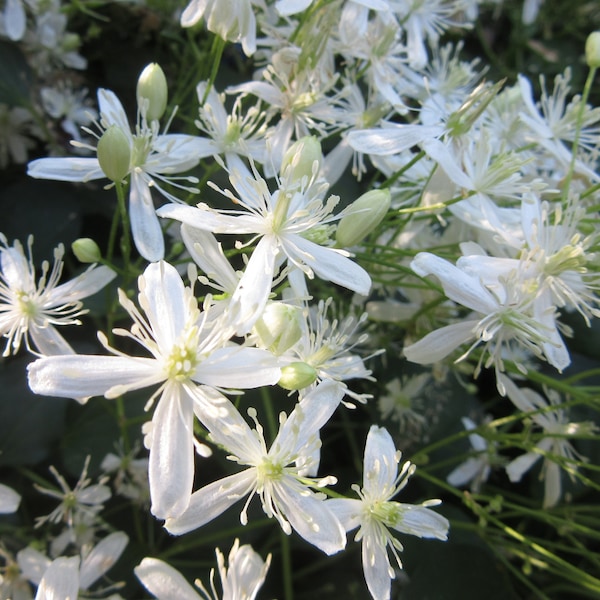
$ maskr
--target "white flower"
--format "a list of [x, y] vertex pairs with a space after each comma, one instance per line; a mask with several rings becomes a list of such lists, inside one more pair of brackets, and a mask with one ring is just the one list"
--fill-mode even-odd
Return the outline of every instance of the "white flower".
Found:
[[331, 214], [339, 198], [332, 196], [324, 202], [323, 197], [328, 188], [328, 184], [313, 172], [312, 177], [294, 181], [284, 175], [278, 189], [271, 194], [266, 182], [255, 169], [251, 173], [237, 157], [236, 167], [231, 170], [230, 180], [240, 198], [227, 191], [223, 191], [239, 208], [235, 210], [216, 211], [203, 204], [193, 207], [178, 205], [167, 205], [158, 210], [159, 216], [177, 219], [190, 226], [216, 233], [241, 234], [252, 234], [259, 240], [231, 299], [232, 306], [237, 305], [238, 313], [232, 316], [238, 320], [238, 333], [248, 332], [262, 313], [279, 267], [286, 263], [289, 270], [288, 278], [298, 296], [306, 296], [304, 275], [311, 279], [316, 275], [364, 296], [369, 292], [371, 281], [367, 272], [349, 258], [349, 252], [329, 246], [330, 223], [340, 217]]
[[591, 434], [597, 430], [596, 426], [590, 423], [574, 423], [568, 421], [566, 411], [560, 408], [560, 399], [555, 391], [548, 390], [548, 401], [532, 389], [517, 387], [509, 377], [501, 375], [502, 381], [511, 402], [543, 430], [543, 435], [534, 448], [511, 461], [505, 468], [511, 482], [519, 482], [523, 476], [540, 458], [544, 458], [540, 478], [545, 481], [543, 508], [553, 507], [558, 503], [562, 494], [561, 469], [567, 470], [572, 479], [577, 467], [577, 462], [587, 460], [578, 454], [568, 438], [578, 433]]
[[251, 56], [256, 50], [256, 23], [251, 0], [192, 0], [183, 11], [180, 21], [182, 27], [191, 27], [204, 18], [208, 30], [218, 35], [223, 39], [235, 43], [240, 42], [246, 56]]
[[214, 568], [210, 574], [210, 591], [197, 579], [195, 583], [202, 595], [194, 590], [178, 571], [159, 559], [151, 558], [144, 558], [134, 570], [135, 574], [149, 592], [159, 600], [171, 600], [175, 597], [179, 600], [218, 600], [219, 596], [223, 600], [254, 600], [265, 579], [271, 560], [271, 555], [267, 555], [267, 560], [263, 561], [250, 545], [240, 545], [237, 538], [230, 551], [228, 558], [229, 565], [226, 569], [224, 556], [217, 547], [216, 552], [219, 575], [221, 580], [222, 596], [217, 594], [214, 583]]
[[[118, 127], [128, 142], [131, 157], [130, 164], [123, 166], [125, 173], [130, 175], [129, 212], [133, 237], [136, 247], [142, 256], [150, 261], [161, 260], [164, 255], [164, 239], [152, 200], [151, 187], [157, 190], [170, 201], [178, 202], [177, 198], [162, 187], [162, 181], [191, 192], [197, 191], [178, 183], [173, 174], [188, 170], [198, 164], [201, 139], [183, 134], [160, 134], [158, 121], [154, 120], [149, 123], [141, 113], [135, 131], [131, 130], [124, 108], [115, 93], [102, 88], [98, 92], [98, 103], [100, 111], [100, 128], [102, 133], [112, 126]], [[35, 178], [65, 181], [89, 181], [106, 177], [97, 158], [67, 157], [37, 159], [28, 164], [28, 174]], [[198, 181], [192, 177], [182, 178], [192, 183]], [[78, 145], [95, 151], [94, 146]], [[96, 136], [91, 130], [84, 129], [90, 134]]]
[[372, 426], [367, 437], [364, 456], [363, 487], [353, 486], [360, 499], [331, 499], [329, 503], [334, 513], [341, 519], [347, 532], [359, 527], [354, 541], [362, 541], [362, 562], [366, 583], [372, 597], [376, 600], [388, 600], [390, 596], [391, 580], [395, 575], [389, 559], [388, 550], [401, 570], [402, 565], [398, 552], [403, 551], [403, 546], [392, 534], [389, 529], [423, 538], [446, 540], [449, 524], [447, 519], [428, 508], [440, 504], [441, 500], [429, 500], [419, 505], [401, 503], [391, 500], [404, 488], [415, 468], [410, 462], [405, 462], [399, 474], [398, 470], [401, 454], [395, 448], [392, 438], [384, 428]]
[[90, 266], [85, 272], [69, 281], [59, 284], [63, 268], [64, 247], [60, 244], [54, 251], [54, 263], [51, 270], [48, 261], [43, 261], [40, 279], [36, 282], [36, 272], [32, 256], [33, 237], [28, 238], [28, 257], [26, 257], [22, 245], [17, 240], [12, 247], [8, 245], [6, 238], [0, 232], [0, 334], [7, 339], [3, 357], [20, 350], [23, 339], [29, 351], [49, 355], [74, 353], [73, 349], [57, 330], [56, 326], [81, 324], [77, 317], [87, 313], [82, 308], [81, 299], [94, 294], [115, 278], [116, 274], [106, 266]]
[[37, 142], [32, 137], [42, 138], [42, 131], [35, 125], [32, 113], [25, 108], [18, 106], [10, 107], [6, 104], [0, 103], [0, 168], [4, 168], [12, 161], [17, 164], [21, 164], [27, 162], [28, 151], [35, 146]]
[[64, 360], [41, 359], [29, 365], [29, 384], [34, 393], [79, 399], [99, 395], [115, 398], [129, 391], [156, 385], [161, 386], [152, 395], [146, 407], [150, 408], [157, 399], [148, 440], [150, 451], [149, 480], [153, 514], [159, 518], [165, 518], [182, 512], [187, 505], [193, 484], [195, 440], [193, 430], [194, 413], [202, 420], [209, 415], [218, 415], [220, 405], [227, 400], [214, 388], [251, 388], [277, 383], [281, 371], [267, 351], [228, 344], [233, 331], [226, 318], [211, 322], [206, 313], [200, 313], [192, 289], [185, 287], [176, 269], [163, 261], [149, 265], [139, 280], [139, 301], [145, 313], [146, 319], [122, 291], [119, 299], [134, 321], [131, 331], [115, 330], [116, 334], [131, 338], [148, 351], [152, 357], [131, 357], [111, 348], [103, 337], [104, 346], [115, 356], [76, 355]]
[[210, 438], [228, 452], [231, 459], [247, 469], [216, 481], [194, 492], [187, 509], [179, 517], [167, 519], [165, 526], [170, 533], [180, 535], [206, 524], [221, 514], [235, 503], [247, 496], [241, 515], [241, 524], [246, 525], [248, 505], [255, 494], [259, 496], [265, 513], [269, 518], [275, 517], [286, 534], [294, 530], [310, 543], [329, 555], [339, 551], [345, 546], [345, 536], [339, 521], [323, 496], [312, 491], [310, 487], [321, 487], [334, 480], [330, 477], [319, 480], [310, 480], [316, 469], [315, 450], [320, 444], [318, 432], [331, 416], [343, 398], [343, 391], [334, 381], [325, 381], [304, 397], [286, 419], [280, 418], [281, 426], [278, 434], [268, 450], [254, 408], [248, 411], [257, 426], [253, 431], [232, 404], [225, 415], [204, 423], [210, 432]]
[[[470, 433], [468, 437], [471, 445], [476, 454], [468, 458], [449, 473], [446, 479], [448, 483], [454, 486], [463, 486], [471, 482], [470, 489], [474, 492], [479, 492], [481, 486], [488, 478], [491, 471], [492, 461], [492, 457], [495, 452], [495, 446], [488, 443], [488, 441], [480, 435], [476, 433]], [[470, 431], [477, 427], [475, 423], [467, 417], [462, 417], [463, 426]]]

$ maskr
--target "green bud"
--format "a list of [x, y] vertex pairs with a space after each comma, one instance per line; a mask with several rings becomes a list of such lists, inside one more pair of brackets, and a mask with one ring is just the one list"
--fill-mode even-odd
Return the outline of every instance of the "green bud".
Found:
[[323, 159], [320, 142], [313, 136], [307, 136], [298, 140], [290, 146], [284, 155], [280, 171], [281, 176], [289, 176], [292, 181], [298, 181], [305, 176], [309, 178], [312, 177], [313, 165], [316, 160], [320, 167]]
[[315, 382], [317, 378], [317, 372], [313, 367], [306, 363], [298, 361], [290, 364], [281, 369], [281, 377], [278, 383], [278, 385], [284, 389], [292, 391], [302, 389]]
[[590, 68], [596, 68], [600, 67], [600, 31], [595, 31], [590, 34], [587, 38], [585, 48], [586, 62]]
[[294, 346], [300, 338], [302, 334], [300, 323], [301, 313], [301, 309], [281, 302], [270, 302], [265, 308], [262, 315], [255, 324], [254, 329], [260, 339], [262, 345], [275, 355], [281, 355]]
[[98, 142], [97, 149], [97, 155], [100, 166], [106, 176], [111, 180], [115, 182], [121, 182], [129, 172], [131, 156], [131, 150], [129, 140], [122, 130], [116, 125], [111, 125], [104, 133]]
[[351, 247], [357, 244], [361, 241], [378, 226], [386, 215], [391, 203], [391, 195], [389, 189], [376, 189], [363, 194], [348, 207], [344, 210], [344, 215], [339, 222], [336, 233], [336, 242], [338, 247]]
[[81, 40], [79, 35], [75, 33], [67, 33], [62, 36], [60, 44], [61, 49], [65, 52], [70, 52], [78, 50], [81, 44]]
[[71, 248], [74, 254], [79, 261], [83, 263], [97, 263], [101, 258], [101, 252], [96, 242], [90, 238], [79, 238], [72, 243]]
[[139, 77], [136, 90], [138, 106], [141, 107], [145, 101], [147, 104], [146, 117], [149, 121], [154, 120], [159, 120], [164, 113], [167, 105], [168, 91], [167, 83], [165, 75], [161, 67], [156, 63], [151, 63], [145, 67]]

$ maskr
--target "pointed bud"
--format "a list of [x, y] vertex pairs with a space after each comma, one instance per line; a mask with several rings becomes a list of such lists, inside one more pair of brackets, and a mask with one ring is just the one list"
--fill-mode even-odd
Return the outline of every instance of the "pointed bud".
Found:
[[290, 364], [281, 369], [281, 377], [278, 383], [278, 385], [284, 389], [292, 391], [302, 389], [310, 385], [316, 381], [318, 373], [313, 367], [306, 363], [298, 361]]
[[301, 309], [281, 302], [270, 302], [265, 308], [262, 315], [255, 324], [254, 329], [260, 339], [262, 345], [275, 355], [278, 356], [284, 353], [297, 343], [302, 334], [300, 323], [301, 313]]
[[357, 244], [361, 241], [379, 225], [387, 213], [391, 202], [391, 195], [389, 189], [379, 189], [369, 191], [361, 196], [345, 209], [344, 214], [338, 225], [336, 233], [336, 242], [338, 247], [351, 247]]
[[600, 67], [600, 30], [590, 33], [586, 41], [585, 49], [586, 61], [590, 68], [596, 68]]
[[131, 152], [129, 140], [122, 130], [116, 125], [111, 125], [104, 133], [98, 142], [97, 149], [97, 157], [101, 168], [106, 176], [111, 180], [115, 182], [121, 182], [129, 172], [131, 156]]
[[168, 93], [168, 88], [166, 78], [162, 68], [156, 63], [151, 63], [145, 67], [139, 77], [137, 85], [137, 101], [140, 108], [145, 104], [147, 105], [145, 116], [148, 121], [159, 120], [163, 115], [167, 105]]
[[305, 176], [310, 179], [312, 176], [314, 163], [317, 162], [317, 173], [320, 169], [323, 161], [323, 157], [320, 142], [313, 136], [305, 136], [291, 145], [284, 155], [279, 175], [288, 177], [293, 181], [299, 181]]
[[79, 238], [72, 243], [71, 247], [74, 254], [79, 261], [83, 263], [97, 263], [101, 258], [101, 252], [96, 242], [90, 238]]

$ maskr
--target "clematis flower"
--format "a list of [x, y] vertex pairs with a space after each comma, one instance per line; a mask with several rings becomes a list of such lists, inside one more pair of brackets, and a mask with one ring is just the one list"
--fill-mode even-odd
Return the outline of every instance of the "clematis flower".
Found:
[[383, 428], [372, 426], [367, 437], [364, 456], [363, 487], [353, 486], [360, 499], [333, 499], [328, 501], [333, 511], [341, 520], [347, 532], [359, 527], [354, 541], [362, 541], [362, 562], [365, 579], [371, 596], [376, 600], [388, 600], [390, 596], [391, 581], [394, 577], [394, 571], [390, 563], [388, 549], [401, 570], [403, 566], [398, 553], [403, 550], [402, 543], [391, 534], [390, 529], [422, 538], [434, 538], [446, 541], [449, 527], [449, 521], [429, 508], [440, 504], [441, 500], [428, 500], [419, 505], [400, 503], [391, 499], [406, 486], [416, 467], [407, 461], [398, 474], [398, 465], [402, 454], [395, 449], [391, 435]]
[[[157, 261], [164, 257], [164, 239], [152, 200], [151, 187], [171, 202], [180, 201], [162, 186], [165, 182], [193, 193], [195, 189], [178, 183], [178, 178], [171, 175], [189, 170], [197, 164], [201, 156], [200, 139], [189, 135], [160, 133], [158, 120], [147, 121], [142, 109], [135, 130], [131, 130], [125, 110], [116, 95], [111, 90], [99, 89], [98, 96], [101, 134], [115, 126], [121, 132], [126, 154], [130, 157], [129, 164], [122, 164], [123, 177], [130, 175], [129, 213], [133, 238], [137, 250], [147, 261]], [[102, 169], [97, 157], [62, 157], [58, 158], [43, 158], [29, 162], [28, 175], [35, 178], [76, 182], [84, 182], [107, 177]], [[198, 181], [191, 176], [184, 179], [192, 184]], [[75, 144], [96, 151], [95, 147], [79, 143]], [[90, 130], [85, 130], [92, 135], [100, 137]]]
[[203, 421], [221, 414], [221, 406], [228, 401], [216, 388], [252, 388], [276, 383], [280, 377], [280, 370], [270, 353], [259, 349], [240, 347], [228, 343], [233, 331], [224, 318], [214, 321], [199, 311], [192, 289], [185, 288], [180, 276], [173, 266], [163, 261], [149, 265], [139, 280], [139, 301], [145, 313], [145, 318], [122, 291], [119, 299], [134, 321], [131, 331], [115, 330], [115, 334], [127, 337], [138, 343], [150, 353], [152, 357], [132, 357], [113, 349], [102, 335], [100, 339], [113, 356], [75, 355], [66, 360], [41, 359], [29, 365], [29, 385], [34, 392], [45, 395], [79, 399], [99, 395], [115, 398], [129, 391], [159, 385], [148, 401], [146, 411], [156, 404], [147, 440], [149, 451], [149, 483], [153, 514], [161, 519], [179, 514], [186, 508], [191, 493], [194, 473], [194, 447], [202, 452], [194, 437], [193, 428], [194, 413]]
[[[216, 551], [217, 561], [222, 590], [221, 600], [254, 600], [265, 579], [271, 560], [270, 553], [265, 561], [247, 544], [240, 546], [238, 538], [236, 539], [229, 553], [228, 560], [229, 565], [226, 569], [224, 556], [217, 547]], [[153, 558], [144, 558], [134, 570], [135, 574], [149, 592], [159, 600], [172, 600], [174, 594], [178, 598], [189, 600], [219, 600], [214, 583], [214, 569], [210, 569], [211, 594], [199, 580], [194, 581], [202, 595], [195, 591], [178, 571], [163, 561]]]
[[205, 421], [211, 439], [229, 453], [229, 458], [246, 469], [205, 486], [193, 493], [187, 509], [177, 517], [167, 519], [165, 527], [171, 534], [180, 535], [198, 528], [214, 519], [235, 503], [247, 496], [240, 518], [242, 525], [247, 524], [247, 510], [252, 497], [259, 495], [265, 515], [277, 520], [285, 533], [289, 535], [293, 530], [310, 543], [329, 555], [339, 551], [345, 546], [345, 536], [339, 520], [322, 494], [314, 493], [310, 487], [321, 487], [336, 480], [330, 477], [319, 480], [307, 480], [316, 470], [314, 446], [321, 445], [317, 433], [331, 416], [343, 398], [343, 391], [334, 381], [325, 381], [304, 397], [286, 419], [281, 418], [280, 431], [268, 450], [262, 428], [256, 418], [256, 411], [252, 408], [247, 411], [257, 426], [253, 431], [231, 403], [223, 415]]
[[42, 262], [42, 272], [38, 282], [32, 255], [33, 237], [29, 237], [27, 258], [20, 242], [16, 240], [11, 248], [4, 235], [0, 233], [0, 335], [8, 339], [2, 356], [18, 352], [24, 339], [28, 351], [35, 352], [31, 346], [43, 355], [70, 354], [74, 353], [73, 349], [57, 330], [56, 326], [81, 324], [77, 317], [88, 312], [82, 308], [81, 299], [94, 294], [115, 278], [116, 274], [106, 266], [91, 266], [82, 274], [67, 282], [59, 284], [63, 268], [64, 245], [59, 245], [54, 251], [54, 263], [51, 270], [48, 261]]
[[317, 177], [318, 160], [308, 167], [309, 176], [296, 179], [294, 170], [301, 160], [303, 147], [290, 148], [289, 168], [284, 172], [279, 188], [271, 194], [266, 182], [253, 167], [252, 173], [237, 157], [235, 168], [230, 170], [230, 180], [240, 198], [229, 191], [221, 191], [238, 206], [237, 210], [213, 210], [203, 203], [195, 207], [168, 204], [157, 211], [160, 216], [178, 220], [192, 227], [217, 233], [240, 234], [253, 234], [259, 240], [231, 298], [231, 305], [238, 308], [234, 317], [238, 322], [238, 333], [242, 334], [248, 332], [260, 316], [266, 304], [275, 277], [281, 265], [287, 265], [289, 280], [297, 296], [307, 296], [304, 277], [311, 279], [316, 275], [365, 296], [369, 291], [372, 282], [367, 272], [349, 258], [350, 254], [343, 250], [331, 247], [329, 237], [332, 222], [341, 217], [331, 214], [339, 198], [331, 196], [324, 202], [323, 197], [328, 188], [327, 182]]

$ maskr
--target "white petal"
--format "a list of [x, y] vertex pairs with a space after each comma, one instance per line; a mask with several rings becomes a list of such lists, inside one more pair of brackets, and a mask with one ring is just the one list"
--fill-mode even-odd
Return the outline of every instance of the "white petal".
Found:
[[356, 499], [340, 498], [327, 499], [328, 508], [337, 516], [346, 532], [353, 530], [361, 524], [363, 505], [362, 501]]
[[519, 482], [524, 474], [541, 458], [541, 454], [534, 452], [528, 452], [518, 457], [506, 465], [505, 470], [511, 482]]
[[202, 17], [210, 0], [191, 0], [187, 6], [181, 14], [180, 23], [182, 27], [191, 27], [197, 23]]
[[294, 530], [304, 539], [321, 550], [328, 555], [334, 554], [345, 548], [346, 543], [346, 537], [344, 529], [336, 516], [328, 507], [328, 503], [308, 490], [293, 478], [284, 476], [278, 483], [273, 486], [273, 493], [276, 498], [276, 502]]
[[149, 482], [151, 501], [151, 511], [159, 520], [181, 515], [187, 507], [191, 496], [194, 475], [193, 410], [192, 400], [178, 383], [168, 383], [156, 407], [152, 421], [152, 440], [149, 457]]
[[312, 0], [277, 0], [275, 3], [275, 7], [279, 14], [283, 16], [286, 16], [298, 13], [306, 9], [312, 2]]
[[122, 532], [115, 532], [100, 541], [82, 561], [80, 572], [80, 588], [85, 591], [90, 587], [115, 564], [120, 557], [129, 540], [128, 536]]
[[134, 568], [134, 572], [143, 585], [153, 596], [159, 600], [200, 600], [200, 596], [178, 571], [166, 563], [158, 559], [152, 558], [144, 558], [139, 565]]
[[0, 484], [0, 514], [8, 514], [16, 512], [18, 508], [20, 502], [21, 496], [16, 492], [12, 489], [6, 485]]
[[18, 41], [23, 37], [26, 27], [26, 16], [24, 7], [21, 0], [7, 0], [4, 10], [4, 24], [7, 35], [12, 41]]
[[443, 133], [443, 129], [437, 126], [407, 125], [402, 124], [378, 129], [355, 130], [348, 133], [348, 141], [355, 150], [368, 154], [383, 156], [399, 153], [421, 143], [425, 140], [439, 136]]
[[477, 320], [468, 320], [452, 324], [433, 331], [420, 340], [404, 348], [403, 352], [406, 358], [410, 361], [419, 364], [430, 364], [441, 360], [464, 343], [474, 340], [474, 328], [478, 322]]
[[247, 494], [251, 485], [255, 482], [254, 468], [239, 473], [226, 477], [202, 488], [193, 493], [188, 506], [184, 513], [174, 518], [168, 518], [165, 523], [165, 529], [174, 535], [180, 535], [198, 528], [214, 519]]
[[173, 346], [178, 342], [181, 335], [189, 321], [190, 312], [186, 298], [185, 287], [177, 270], [170, 264], [162, 260], [147, 266], [143, 274], [143, 290], [140, 290], [144, 299], [144, 310], [148, 319], [159, 348], [164, 352], [170, 352]]
[[49, 396], [71, 398], [79, 398], [104, 395], [113, 387], [119, 385], [127, 386], [131, 389], [136, 389], [157, 383], [162, 379], [161, 374], [157, 372], [157, 364], [153, 359], [112, 356], [76, 355], [52, 356], [39, 359], [28, 365], [29, 386], [34, 393]]
[[386, 500], [390, 498], [382, 498], [382, 492], [394, 490], [394, 482], [397, 476], [398, 464], [396, 457], [396, 449], [392, 437], [385, 428], [372, 425], [367, 437], [364, 454], [363, 489], [367, 491], [370, 496], [377, 497]]
[[129, 198], [129, 210], [132, 234], [135, 245], [142, 257], [151, 262], [161, 260], [164, 256], [164, 240], [159, 220], [156, 214], [150, 189], [142, 174], [134, 171], [131, 175], [131, 186]]
[[276, 360], [270, 352], [261, 349], [232, 346], [216, 350], [200, 363], [192, 379], [202, 384], [225, 388], [249, 389], [276, 384], [281, 377], [281, 370]]
[[366, 583], [373, 600], [389, 600], [390, 596], [391, 582], [393, 574], [390, 564], [386, 545], [379, 542], [386, 539], [376, 535], [376, 531], [366, 533], [362, 541], [362, 564]]
[[99, 109], [103, 126], [106, 128], [111, 125], [117, 125], [128, 138], [132, 137], [127, 114], [116, 94], [110, 90], [101, 88], [97, 94]]
[[35, 584], [39, 585], [45, 572], [52, 562], [47, 556], [29, 546], [17, 552], [17, 561], [23, 577]]
[[77, 600], [79, 587], [79, 556], [73, 557], [60, 557], [54, 560], [46, 570], [36, 593], [35, 600]]
[[[363, 268], [349, 258], [344, 253], [332, 248], [323, 247], [300, 236], [290, 236], [290, 241], [301, 253], [290, 251], [293, 256], [308, 265], [320, 278], [337, 284], [364, 296], [368, 295], [371, 287], [371, 278]], [[288, 250], [287, 243], [284, 249]]]
[[57, 330], [54, 326], [48, 325], [41, 327], [32, 324], [29, 328], [29, 334], [35, 346], [40, 353], [45, 356], [63, 355], [76, 353], [70, 345]]
[[446, 481], [451, 485], [458, 487], [464, 486], [472, 480], [482, 469], [482, 462], [481, 458], [471, 457], [459, 465], [447, 476]]
[[102, 265], [88, 268], [85, 272], [63, 284], [56, 287], [48, 294], [48, 302], [52, 305], [56, 305], [62, 303], [79, 301], [83, 298], [93, 295], [116, 277], [116, 273], [107, 266]]
[[401, 510], [401, 517], [398, 522], [394, 527], [395, 530], [422, 538], [434, 538], [442, 540], [446, 540], [449, 527], [449, 523], [447, 519], [433, 510], [426, 507], [409, 504], [400, 504]]
[[28, 164], [27, 174], [33, 178], [76, 182], [83, 181], [83, 182], [102, 178], [106, 177], [99, 164], [97, 158], [64, 157], [66, 158], [45, 158], [34, 160]]

